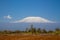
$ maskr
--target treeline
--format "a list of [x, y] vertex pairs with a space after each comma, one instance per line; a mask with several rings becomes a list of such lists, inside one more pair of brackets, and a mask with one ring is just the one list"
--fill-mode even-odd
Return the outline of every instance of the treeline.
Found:
[[52, 30], [46, 31], [48, 30], [37, 28], [37, 29], [33, 27], [33, 26], [32, 24], [30, 28], [26, 28], [26, 30], [22, 31], [19, 30], [13, 31], [8, 30], [0, 31], [0, 35], [2, 33], [3, 34], [7, 34], [18, 33], [23, 33], [34, 34], [60, 34], [60, 29], [58, 28], [57, 27], [54, 31]]

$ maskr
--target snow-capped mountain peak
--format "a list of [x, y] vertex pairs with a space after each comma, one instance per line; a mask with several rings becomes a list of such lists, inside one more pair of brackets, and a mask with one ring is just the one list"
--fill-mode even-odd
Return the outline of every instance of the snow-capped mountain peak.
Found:
[[27, 18], [23, 18], [22, 20], [15, 21], [15, 23], [24, 22], [31, 23], [35, 22], [33, 23], [52, 23], [52, 21], [50, 21], [44, 18], [40, 17], [25, 17]]

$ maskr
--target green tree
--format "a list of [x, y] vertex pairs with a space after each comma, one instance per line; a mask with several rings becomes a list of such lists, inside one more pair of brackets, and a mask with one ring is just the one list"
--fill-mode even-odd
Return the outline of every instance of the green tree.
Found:
[[5, 30], [1, 33], [7, 34], [11, 34], [13, 32], [9, 30]]
[[55, 31], [60, 31], [60, 29], [58, 28], [56, 28]]
[[17, 30], [13, 33], [21, 33], [21, 31]]
[[41, 29], [39, 27], [37, 30], [38, 33], [41, 33]]
[[54, 33], [54, 31], [50, 30], [49, 29], [48, 33]]
[[31, 29], [30, 27], [29, 32], [33, 33], [31, 34], [36, 33], [36, 28], [33, 27], [33, 25], [31, 25]]
[[48, 32], [44, 29], [43, 28], [42, 33], [46, 33]]
[[58, 28], [56, 28], [55, 31], [56, 34], [60, 34], [60, 29]]

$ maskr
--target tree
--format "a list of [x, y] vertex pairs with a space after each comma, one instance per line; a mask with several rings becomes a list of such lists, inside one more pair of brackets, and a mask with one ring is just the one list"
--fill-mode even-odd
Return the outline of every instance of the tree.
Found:
[[48, 33], [53, 33], [55, 31], [49, 30]]
[[3, 33], [6, 34], [4, 33], [10, 34], [13, 32], [9, 30], [4, 30]]
[[42, 33], [46, 33], [48, 32], [44, 29], [43, 28]]
[[38, 33], [41, 33], [41, 29], [39, 27], [37, 30]]
[[17, 30], [13, 33], [20, 33], [22, 31]]
[[60, 34], [60, 29], [58, 28], [56, 28], [55, 31], [56, 34]]
[[60, 31], [60, 29], [58, 28], [56, 28], [55, 31]]
[[30, 29], [26, 28], [25, 32], [28, 32], [29, 30]]
[[36, 33], [36, 28], [33, 27], [33, 25], [31, 25], [31, 29], [30, 27], [29, 32], [33, 33], [31, 34]]

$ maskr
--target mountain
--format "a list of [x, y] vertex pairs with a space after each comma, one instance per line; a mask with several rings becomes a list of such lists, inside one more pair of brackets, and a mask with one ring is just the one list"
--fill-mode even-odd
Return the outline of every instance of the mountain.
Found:
[[20, 20], [15, 21], [11, 23], [0, 23], [0, 30], [25, 30], [26, 28], [30, 28], [31, 24], [33, 24], [33, 27], [38, 28], [49, 30], [54, 30], [56, 28], [60, 28], [60, 23], [51, 21], [41, 17], [27, 17], [25, 18], [24, 18]]
[[49, 30], [54, 30], [56, 28], [60, 28], [60, 23], [4, 23], [0, 23], [0, 30], [25, 30], [26, 28], [30, 28], [31, 26], [31, 24], [33, 24], [33, 27], [38, 28]]
[[23, 18], [22, 20], [15, 21], [14, 23], [24, 22], [29, 23], [52, 23], [52, 21], [46, 19], [41, 17], [25, 17], [27, 18]]

